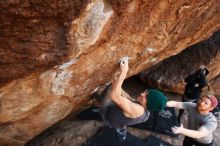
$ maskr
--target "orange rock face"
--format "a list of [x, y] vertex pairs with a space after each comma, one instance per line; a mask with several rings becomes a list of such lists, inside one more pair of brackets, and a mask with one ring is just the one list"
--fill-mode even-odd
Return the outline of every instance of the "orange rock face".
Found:
[[99, 0], [95, 0], [91, 1], [87, 0], [60, 0], [34, 1], [26, 0], [22, 1], [14, 0], [6, 1], [4, 0], [0, 2], [0, 69], [0, 145], [20, 146], [46, 128], [52, 125], [62, 119], [72, 111], [76, 111], [81, 106], [87, 102], [87, 96], [97, 88], [110, 81], [112, 76], [118, 71], [118, 60], [124, 56], [129, 56], [133, 58], [130, 63], [130, 67], [129, 76], [136, 74], [155, 65], [159, 62], [169, 57], [177, 54], [187, 47], [211, 36], [214, 32], [220, 28], [220, 1], [216, 0], [202, 1], [188, 1], [182, 0], [178, 1], [166, 0], [147, 1], [135, 0], [117, 0], [113, 1]]

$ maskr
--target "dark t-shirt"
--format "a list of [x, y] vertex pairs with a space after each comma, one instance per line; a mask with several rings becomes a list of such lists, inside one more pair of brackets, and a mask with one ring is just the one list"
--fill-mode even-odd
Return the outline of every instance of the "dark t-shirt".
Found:
[[[188, 76], [185, 80], [186, 84], [184, 94], [187, 99], [195, 99], [197, 100], [200, 96], [202, 89], [203, 88], [208, 85], [206, 78], [201, 69], [200, 69], [193, 74]], [[198, 84], [198, 87], [194, 85], [197, 84]]]
[[149, 111], [145, 111], [144, 114], [136, 118], [132, 118], [126, 117], [123, 113], [122, 109], [115, 104], [112, 104], [112, 105], [108, 107], [107, 115], [107, 119], [109, 120], [113, 127], [119, 128], [123, 128], [125, 126], [133, 125], [138, 124], [144, 122], [149, 118], [150, 114], [150, 112]]

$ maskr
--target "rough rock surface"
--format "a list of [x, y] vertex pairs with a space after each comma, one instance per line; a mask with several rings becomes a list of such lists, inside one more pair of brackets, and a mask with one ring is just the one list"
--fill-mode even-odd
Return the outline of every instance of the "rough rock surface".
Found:
[[210, 84], [213, 88], [216, 96], [217, 96], [220, 102], [220, 76], [219, 76], [215, 78], [211, 81], [210, 80]]
[[197, 44], [191, 46], [184, 50], [180, 53], [176, 55], [166, 59], [149, 69], [145, 71], [142, 71], [140, 74], [141, 79], [149, 86], [153, 86], [164, 90], [179, 93], [183, 93], [184, 91], [184, 85], [185, 87], [184, 79], [190, 74], [194, 73], [202, 64], [206, 66], [209, 71], [209, 73], [207, 76], [208, 81], [212, 83], [209, 84], [212, 85], [215, 90], [216, 88], [216, 94], [220, 96], [219, 86], [218, 86], [220, 82], [219, 81], [218, 77], [220, 74], [220, 30], [213, 35], [213, 36], [208, 39]]
[[46, 128], [52, 125], [62, 119], [72, 111], [76, 111], [81, 106], [87, 102], [87, 96], [98, 87], [110, 81], [113, 74], [117, 72], [118, 66], [117, 62], [123, 56], [129, 56], [133, 58], [130, 64], [130, 69], [129, 76], [136, 74], [143, 70], [148, 68], [169, 57], [177, 54], [187, 47], [207, 38], [220, 28], [220, 0], [198, 1], [191, 1], [158, 0], [154, 1], [148, 0], [143, 1], [139, 0], [74, 0], [41, 0], [37, 1], [29, 0], [1, 0], [0, 5], [0, 80], [1, 85], [0, 92], [0, 145], [20, 146]]

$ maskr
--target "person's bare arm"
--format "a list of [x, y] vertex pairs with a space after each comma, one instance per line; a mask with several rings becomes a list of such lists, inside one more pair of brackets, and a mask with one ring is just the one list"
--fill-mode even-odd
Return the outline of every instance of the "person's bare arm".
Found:
[[113, 85], [111, 95], [111, 99], [115, 102], [117, 103], [120, 98], [121, 98], [122, 88], [123, 81], [125, 80], [128, 70], [128, 61], [122, 61], [120, 64], [121, 69], [121, 73], [120, 73], [119, 77], [115, 77], [113, 83]]
[[121, 95], [124, 97], [125, 97], [130, 100], [134, 102], [137, 100], [133, 98], [127, 93], [127, 92], [122, 89], [122, 91]]
[[143, 114], [144, 112], [144, 108], [138, 104], [131, 101], [127, 98], [122, 96], [122, 84], [124, 80], [126, 77], [128, 69], [128, 61], [124, 61], [120, 63], [121, 71], [121, 73], [119, 77], [113, 82], [113, 86], [111, 94], [111, 98], [123, 111], [127, 116], [134, 118], [139, 116]]
[[169, 107], [174, 107], [179, 109], [183, 109], [183, 107], [182, 102], [172, 101], [168, 101], [166, 106]]
[[172, 131], [176, 134], [180, 133], [189, 137], [194, 138], [201, 138], [207, 136], [209, 133], [208, 129], [204, 127], [201, 127], [197, 130], [192, 130], [184, 128], [183, 127], [182, 123], [180, 127], [175, 127], [177, 126], [172, 127]]

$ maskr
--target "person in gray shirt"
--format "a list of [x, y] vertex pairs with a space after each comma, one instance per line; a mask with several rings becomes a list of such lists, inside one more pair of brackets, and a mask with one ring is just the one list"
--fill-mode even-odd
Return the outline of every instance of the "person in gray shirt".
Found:
[[217, 106], [218, 102], [218, 101], [215, 96], [207, 94], [206, 95], [201, 97], [198, 101], [197, 104], [195, 103], [188, 102], [184, 102], [168, 101], [167, 104], [168, 107], [175, 107], [181, 109], [186, 109], [188, 113], [188, 128], [184, 128], [182, 123], [179, 128], [176, 126], [172, 127], [172, 131], [176, 134], [182, 133], [181, 134], [185, 135], [184, 141], [183, 142], [183, 146], [193, 146], [191, 145], [200, 146], [213, 146], [213, 138], [212, 134], [213, 132], [217, 127], [217, 123], [216, 119], [212, 113], [209, 111], [211, 111]]

